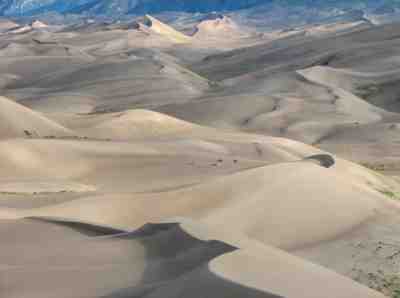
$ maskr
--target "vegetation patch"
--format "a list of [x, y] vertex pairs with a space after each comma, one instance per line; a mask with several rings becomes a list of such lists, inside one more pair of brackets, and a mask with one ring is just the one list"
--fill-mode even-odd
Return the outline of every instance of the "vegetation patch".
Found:
[[374, 171], [378, 171], [379, 172], [387, 170], [387, 166], [384, 164], [379, 164], [365, 163], [361, 163], [362, 167], [363, 165], [364, 167]]
[[400, 200], [400, 196], [393, 192], [394, 191], [386, 190], [380, 190], [378, 189], [379, 192], [392, 199]]
[[379, 85], [373, 84], [369, 84], [371, 85], [366, 85], [358, 87], [355, 91], [356, 95], [365, 99], [367, 99], [372, 96], [373, 96], [381, 91], [381, 89]]
[[353, 279], [356, 281], [366, 285], [372, 289], [382, 293], [387, 296], [393, 298], [400, 298], [400, 275], [396, 274], [388, 274], [380, 270], [374, 273], [370, 272], [366, 272], [362, 270], [358, 269], [353, 269], [353, 272], [357, 274]]

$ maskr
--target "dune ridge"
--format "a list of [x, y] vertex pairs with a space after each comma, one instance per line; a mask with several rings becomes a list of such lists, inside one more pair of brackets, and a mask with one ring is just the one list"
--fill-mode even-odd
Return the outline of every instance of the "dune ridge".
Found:
[[[65, 136], [71, 136], [75, 134], [72, 131], [48, 119], [44, 116], [8, 99], [4, 97], [0, 97], [0, 117], [1, 119], [0, 138], [33, 137]], [[22, 122], [21, 119], [25, 119]]]
[[[318, 297], [323, 293], [313, 287], [307, 287], [299, 293], [298, 285], [308, 285], [317, 279], [322, 281], [334, 280], [332, 287], [336, 288], [335, 292], [329, 291], [326, 296], [340, 294], [344, 297], [353, 297], [358, 294], [367, 297], [382, 297], [372, 291], [357, 285], [320, 267], [313, 265], [307, 265], [302, 261], [272, 248], [260, 247], [253, 249], [246, 247], [251, 242], [240, 244], [244, 247], [238, 247], [219, 241], [207, 239], [207, 230], [192, 222], [147, 225], [134, 232], [122, 233], [118, 231], [100, 231], [96, 226], [84, 225], [65, 227], [62, 221], [58, 225], [57, 220], [39, 221], [30, 219], [19, 221], [13, 224], [1, 222], [0, 227], [1, 239], [7, 239], [13, 233], [19, 234], [18, 243], [36, 252], [35, 262], [28, 256], [21, 260], [8, 261], [0, 270], [7, 270], [12, 278], [23, 278], [32, 272], [37, 264], [42, 265], [42, 275], [37, 275], [22, 288], [5, 288], [19, 296], [31, 295], [33, 289], [42, 297], [49, 297], [55, 292], [62, 297], [66, 293], [80, 295], [83, 289], [88, 297], [129, 297], [133, 295], [140, 297], [157, 297], [162, 293], [168, 297], [177, 297], [181, 295], [193, 295], [200, 298], [205, 292], [211, 296], [222, 295], [232, 297], [263, 297], [268, 298], [287, 297], [295, 294], [299, 297]], [[258, 266], [250, 266], [240, 278], [233, 276], [230, 266], [230, 260], [249, 263], [258, 262], [265, 264], [279, 264], [281, 271], [266, 275], [272, 278], [261, 278], [263, 285], [250, 282], [260, 278], [259, 272], [255, 270]], [[69, 248], [71, 244], [76, 248], [64, 251], [64, 258], [70, 260], [69, 265], [63, 261], [48, 261], [48, 253], [61, 243]], [[305, 278], [297, 285], [293, 284], [284, 292], [276, 281], [301, 274]], [[42, 236], [35, 240], [26, 234], [39, 227], [43, 231]], [[73, 288], [58, 287], [65, 278], [76, 283]], [[10, 252], [7, 247], [0, 253], [0, 258], [4, 261]], [[79, 282], [89, 271], [98, 278], [85, 278], [85, 283]], [[136, 274], [124, 275], [133, 265], [136, 269]], [[44, 241], [48, 244], [41, 252], [37, 247]], [[97, 251], [95, 256], [87, 254], [87, 248]], [[18, 269], [23, 260], [26, 270], [22, 271]], [[79, 271], [79, 263], [86, 265], [84, 271]], [[270, 292], [271, 287], [285, 296]], [[265, 257], [261, 259], [254, 256], [262, 252]], [[112, 291], [117, 284], [122, 290]], [[47, 281], [51, 280], [53, 285], [50, 290]], [[104, 281], [101, 287], [98, 280]], [[116, 271], [121, 277], [115, 277]], [[129, 251], [129, 258], [125, 253]]]
[[163, 23], [157, 19], [149, 15], [145, 15], [144, 20], [145, 24], [150, 30], [167, 38], [174, 42], [179, 43], [186, 43], [190, 41], [191, 39], [190, 37], [186, 35]]

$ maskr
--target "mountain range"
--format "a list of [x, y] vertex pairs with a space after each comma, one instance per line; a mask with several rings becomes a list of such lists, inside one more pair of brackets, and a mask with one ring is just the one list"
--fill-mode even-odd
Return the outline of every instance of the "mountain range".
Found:
[[330, 0], [201, 0], [203, 1], [195, 0], [3, 0], [0, 4], [0, 15], [7, 16], [27, 16], [50, 12], [65, 14], [117, 15], [130, 14], [157, 13], [166, 11], [185, 12], [192, 12], [231, 11], [261, 6], [268, 10], [280, 8], [301, 8], [309, 10], [339, 9], [340, 10], [356, 9], [368, 12], [373, 12], [379, 14], [394, 13], [400, 6], [400, 1], [396, 0], [355, 0], [351, 1], [340, 0], [336, 1]]

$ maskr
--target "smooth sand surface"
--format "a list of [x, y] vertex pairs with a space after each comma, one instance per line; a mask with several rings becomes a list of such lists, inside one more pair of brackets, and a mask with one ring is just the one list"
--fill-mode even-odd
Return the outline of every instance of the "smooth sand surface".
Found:
[[44, 116], [16, 103], [9, 99], [0, 96], [0, 128], [0, 138], [3, 139], [7, 138], [28, 137], [69, 136], [73, 135], [72, 131], [48, 119]]
[[[207, 239], [207, 231], [200, 227], [200, 234], [194, 223], [190, 222], [188, 227], [184, 224], [169, 223], [146, 225], [136, 231], [125, 233], [114, 230], [66, 221], [38, 220], [26, 219], [14, 221], [4, 220], [0, 223], [1, 238], [6, 242], [0, 254], [2, 264], [1, 271], [7, 274], [7, 280], [24, 281], [22, 287], [14, 283], [6, 283], [2, 289], [10, 297], [59, 297], [163, 297], [204, 297], [204, 295], [215, 297], [289, 297], [294, 295], [298, 297], [338, 297], [381, 297], [379, 294], [318, 266], [307, 263], [276, 249], [263, 246], [259, 248], [257, 242], [247, 249], [251, 242], [244, 243], [242, 248], [212, 239]], [[327, 287], [315, 287], [316, 280], [322, 283], [328, 283], [330, 291], [326, 291]], [[31, 253], [19, 258], [13, 258], [14, 254], [22, 254], [27, 248]], [[234, 268], [243, 264], [240, 276]], [[42, 231], [39, 236], [32, 235], [38, 230]], [[287, 284], [287, 279], [292, 277], [294, 282]], [[272, 273], [267, 268], [275, 269]]]
[[181, 33], [173, 28], [161, 22], [155, 18], [147, 14], [144, 18], [145, 24], [150, 28], [148, 29], [167, 38], [174, 42], [181, 43], [189, 42], [190, 41], [190, 37], [185, 35], [186, 34]]

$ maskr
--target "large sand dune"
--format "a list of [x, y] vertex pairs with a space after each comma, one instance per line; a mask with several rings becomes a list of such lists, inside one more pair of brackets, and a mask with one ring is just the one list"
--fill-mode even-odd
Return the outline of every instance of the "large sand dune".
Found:
[[[174, 223], [147, 225], [138, 230], [126, 233], [70, 222], [61, 222], [30, 220], [22, 220], [14, 222], [1, 222], [1, 238], [10, 241], [12, 246], [7, 245], [1, 250], [2, 271], [7, 270], [8, 279], [19, 280], [26, 280], [22, 288], [7, 283], [3, 289], [12, 297], [51, 297], [55, 294], [59, 297], [133, 297], [187, 297], [235, 297], [260, 297], [271, 298], [296, 296], [297, 297], [353, 297], [382, 297], [376, 293], [315, 265], [308, 264], [301, 260], [275, 249], [245, 242], [239, 247], [213, 239], [215, 232], [208, 236], [207, 229], [199, 228], [193, 223], [178, 224]], [[14, 254], [28, 247], [32, 253], [21, 259], [9, 258]], [[232, 264], [246, 264], [245, 268], [238, 277]], [[329, 284], [329, 289], [315, 286], [316, 281]], [[33, 238], [31, 233], [38, 230], [42, 231], [39, 238]], [[265, 271], [267, 267], [280, 269], [272, 272]], [[287, 278], [294, 280], [288, 287]], [[24, 270], [19, 270], [23, 266]]]
[[44, 116], [8, 99], [4, 97], [0, 97], [0, 138], [2, 139], [6, 138], [27, 137], [39, 137], [62, 136], [72, 136], [74, 132], [48, 119]]
[[[29, 212], [26, 216], [54, 216], [120, 227], [125, 229], [136, 228], [146, 222], [157, 222], [171, 217], [180, 216], [196, 218], [219, 227], [224, 230], [232, 229], [249, 237], [274, 246], [289, 249], [333, 238], [349, 231], [376, 215], [379, 209], [387, 207], [386, 197], [377, 190], [390, 189], [385, 182], [365, 171], [350, 168], [354, 173], [345, 175], [343, 171], [333, 168], [327, 169], [309, 161], [278, 164], [246, 171], [180, 190], [153, 194], [119, 195], [107, 197], [99, 196]], [[251, 219], [239, 216], [243, 213], [252, 214]], [[158, 207], [150, 213], [145, 211], [155, 205]], [[370, 187], [370, 183], [374, 185], [375, 189]], [[349, 185], [346, 181], [353, 181]], [[311, 218], [308, 214], [315, 214]], [[329, 214], [323, 211], [330, 210]]]
[[149, 15], [146, 15], [144, 19], [145, 23], [149, 28], [150, 30], [163, 36], [169, 39], [174, 42], [181, 43], [189, 42], [190, 41], [190, 37], [183, 34], [169, 26], [161, 22], [155, 18]]

